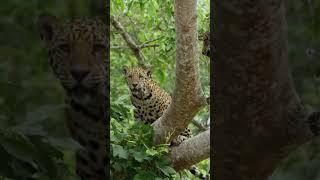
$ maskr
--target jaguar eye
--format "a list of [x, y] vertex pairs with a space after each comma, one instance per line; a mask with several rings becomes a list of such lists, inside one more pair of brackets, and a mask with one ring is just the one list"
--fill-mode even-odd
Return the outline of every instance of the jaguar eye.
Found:
[[127, 77], [131, 79], [132, 77], [132, 75], [130, 75]]
[[58, 46], [58, 48], [65, 52], [69, 53], [70, 51], [70, 46], [67, 44], [62, 44]]
[[102, 44], [95, 44], [93, 48], [94, 52], [106, 51], [106, 46]]

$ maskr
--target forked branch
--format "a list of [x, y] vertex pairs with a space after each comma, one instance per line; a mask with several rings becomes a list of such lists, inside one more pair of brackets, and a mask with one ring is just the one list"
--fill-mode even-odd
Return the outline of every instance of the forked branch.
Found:
[[177, 171], [188, 168], [192, 165], [197, 163], [204, 159], [208, 158], [210, 154], [210, 130], [208, 130], [201, 133], [200, 133], [196, 136], [183, 142], [178, 146], [174, 147], [171, 148], [170, 152], [170, 156], [173, 163], [174, 167]]
[[198, 50], [196, 45], [198, 40], [197, 33], [197, 9], [196, 11], [197, 4], [195, 0], [175, 0], [175, 19], [177, 36], [176, 44], [177, 42], [176, 59], [176, 86], [173, 95], [172, 102], [162, 117], [157, 120], [153, 125], [155, 130], [155, 137], [154, 142], [157, 144], [165, 143], [167, 134], [172, 134], [169, 140], [171, 140], [178, 136], [188, 125], [201, 108], [202, 106], [206, 104], [206, 99], [204, 98], [200, 84], [198, 61]]

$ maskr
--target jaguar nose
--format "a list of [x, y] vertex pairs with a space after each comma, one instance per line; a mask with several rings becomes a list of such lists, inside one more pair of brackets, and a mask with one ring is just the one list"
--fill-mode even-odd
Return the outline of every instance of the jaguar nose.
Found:
[[90, 70], [84, 69], [72, 69], [71, 72], [71, 74], [74, 78], [75, 79], [80, 82], [81, 81], [88, 75], [89, 71]]
[[131, 85], [135, 88], [137, 87], [137, 84], [135, 83]]

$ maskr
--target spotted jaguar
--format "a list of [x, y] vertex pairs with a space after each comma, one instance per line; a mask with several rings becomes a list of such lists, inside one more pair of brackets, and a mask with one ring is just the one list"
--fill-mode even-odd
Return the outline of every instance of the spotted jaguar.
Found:
[[[126, 79], [127, 84], [131, 92], [131, 101], [134, 107], [135, 107], [134, 111], [134, 115], [137, 120], [141, 120], [147, 124], [151, 124], [163, 115], [164, 111], [168, 108], [172, 100], [170, 95], [159, 86], [157, 82], [152, 79], [152, 74], [150, 70], [145, 68], [140, 67], [136, 67], [132, 68], [124, 67], [123, 72]], [[171, 146], [178, 145], [187, 139], [191, 137], [190, 129], [186, 128], [178, 137], [171, 142]], [[202, 179], [207, 179], [207, 177], [199, 172], [199, 171], [194, 165], [188, 170], [196, 176]]]
[[76, 171], [79, 177], [83, 180], [103, 180], [107, 179], [107, 172], [106, 168], [109, 161], [107, 149], [107, 142], [106, 138], [108, 133], [107, 127], [109, 89], [108, 85], [107, 57], [108, 31], [107, 25], [101, 19], [79, 18], [68, 21], [62, 21], [51, 15], [42, 15], [38, 18], [37, 25], [42, 41], [43, 39], [48, 55], [49, 63], [55, 75], [60, 81], [65, 93], [66, 115], [66, 123], [71, 135], [82, 147], [76, 154]]

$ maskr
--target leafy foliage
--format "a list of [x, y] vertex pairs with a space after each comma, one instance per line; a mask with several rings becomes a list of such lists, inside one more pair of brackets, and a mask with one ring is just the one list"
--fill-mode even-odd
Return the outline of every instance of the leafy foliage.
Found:
[[0, 132], [0, 179], [41, 179], [39, 180], [54, 179], [73, 180], [76, 178], [74, 174], [74, 150], [80, 146], [71, 139], [65, 126], [63, 104], [63, 92], [61, 86], [54, 76], [47, 62], [47, 53], [40, 38], [34, 23], [39, 14], [46, 13], [53, 14], [62, 19], [71, 17], [71, 15], [83, 16], [90, 15], [90, 9], [88, 9], [88, 1], [84, 0], [79, 0], [73, 7], [68, 4], [72, 1], [37, 0], [29, 1], [16, 0], [1, 2], [0, 15], [0, 25], [1, 29], [0, 46]]
[[289, 155], [279, 166], [273, 173], [270, 177], [269, 179], [272, 180], [302, 180], [306, 179], [315, 180], [319, 179], [320, 175], [319, 166], [320, 168], [320, 139], [318, 138], [317, 138], [305, 144]]
[[59, 139], [51, 137], [47, 137], [47, 134], [40, 129], [30, 132], [20, 132], [19, 129], [24, 128], [19, 126], [6, 129], [0, 129], [0, 154], [2, 161], [0, 165], [0, 176], [16, 179], [22, 179], [26, 178], [35, 179], [40, 179], [59, 178], [64, 179], [72, 174], [67, 166], [63, 161], [63, 157], [64, 155], [60, 148], [68, 150], [76, 149], [80, 147], [77, 143], [70, 139], [66, 138], [61, 138]]
[[[110, 44], [111, 48], [110, 57], [111, 55], [111, 87], [116, 87], [111, 89], [111, 112], [112, 116], [111, 127], [112, 165], [114, 176], [118, 178], [122, 174], [124, 179], [128, 178], [139, 179], [174, 178], [179, 179], [183, 177], [191, 179], [195, 177], [189, 172], [185, 171], [179, 174], [174, 171], [168, 160], [167, 153], [167, 145], [153, 146], [151, 142], [152, 138], [152, 127], [135, 121], [132, 114], [133, 108], [130, 101], [130, 93], [126, 84], [122, 71], [124, 66], [133, 67], [138, 65], [137, 60], [124, 40], [115, 29], [111, 26]], [[137, 45], [156, 45], [155, 47], [143, 48], [142, 51], [148, 64], [152, 65], [152, 76], [167, 92], [172, 93], [174, 89], [175, 76], [174, 72], [175, 64], [175, 37], [174, 2], [169, 0], [114, 0], [111, 4], [111, 13], [123, 26], [128, 34], [133, 38]], [[198, 1], [198, 24], [200, 36], [209, 29], [209, 0]], [[205, 95], [209, 97], [209, 59], [201, 54], [202, 45], [202, 41], [199, 41], [199, 51], [200, 62], [201, 84]], [[195, 119], [203, 124], [206, 124], [209, 116], [208, 107], [199, 112]], [[209, 171], [209, 159], [200, 163], [199, 166], [205, 175]], [[199, 132], [198, 128], [192, 125], [189, 126], [195, 134]]]
[[[135, 41], [137, 45], [148, 44], [155, 44], [159, 47], [149, 48], [143, 48], [143, 52], [149, 64], [151, 64], [154, 78], [158, 80], [162, 87], [169, 92], [173, 92], [175, 74], [174, 76], [175, 41], [176, 31], [175, 33], [174, 16], [174, 4], [171, 0], [151, 1], [132, 0], [128, 1], [114, 1], [111, 5], [111, 13], [121, 22], [125, 29]], [[111, 87], [119, 87], [114, 89], [111, 88], [112, 96], [111, 98], [120, 97], [121, 95], [128, 94], [128, 91], [123, 81], [118, 77], [122, 77], [122, 66], [136, 66], [137, 62], [136, 58], [128, 47], [126, 43], [116, 30], [111, 25], [111, 35], [110, 40], [111, 50], [110, 54], [112, 59], [111, 64]], [[198, 3], [199, 15], [199, 33], [200, 35], [209, 30], [209, 0], [203, 0]], [[200, 64], [202, 87], [206, 95], [209, 96], [209, 62], [207, 57], [200, 55]], [[199, 45], [201, 46], [203, 42], [199, 41]], [[199, 54], [201, 54], [201, 49], [199, 46]]]
[[[172, 165], [168, 156], [168, 144], [165, 144], [154, 146], [152, 141], [153, 137], [153, 128], [149, 125], [147, 125], [139, 121], [134, 120], [133, 115], [132, 108], [121, 104], [117, 104], [112, 107], [114, 112], [111, 118], [111, 152], [112, 156], [111, 161], [111, 176], [118, 179], [137, 179], [141, 180], [158, 179], [163, 179], [167, 178], [174, 179], [181, 179], [181, 177], [194, 177], [189, 171], [185, 170], [179, 174], [172, 167]], [[199, 163], [200, 170], [203, 174], [207, 174], [209, 167], [209, 159]], [[120, 112], [131, 112], [124, 116], [119, 117]]]
[[319, 69], [320, 65], [318, 60], [320, 56], [320, 36], [319, 32], [320, 24], [319, 13], [320, 5], [319, 1], [314, 1], [298, 1], [294, 3], [290, 1], [286, 1], [286, 10], [288, 24], [289, 54], [290, 65], [297, 90], [301, 98], [303, 103], [309, 108], [318, 108], [320, 104], [319, 97], [320, 93], [319, 88], [320, 83], [319, 74]]
[[[172, 167], [170, 162], [167, 156], [168, 152], [168, 146], [167, 144], [155, 146], [152, 145], [153, 133], [153, 128], [149, 125], [147, 125], [140, 121], [133, 120], [131, 115], [123, 119], [118, 116], [112, 116], [111, 123], [111, 150], [112, 154], [111, 163], [112, 168], [111, 171], [113, 177], [119, 177], [126, 179], [132, 178], [135, 179], [145, 179], [166, 178], [173, 177], [176, 173]], [[129, 111], [131, 110], [122, 106], [116, 108], [123, 110]]]

